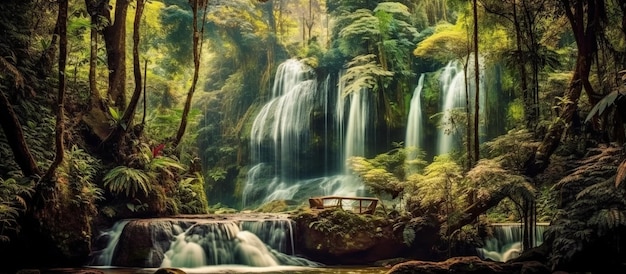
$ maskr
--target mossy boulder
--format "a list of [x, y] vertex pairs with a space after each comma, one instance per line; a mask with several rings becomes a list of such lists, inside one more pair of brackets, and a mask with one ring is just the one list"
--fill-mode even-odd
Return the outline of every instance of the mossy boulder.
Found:
[[[330, 209], [326, 210], [311, 210], [303, 212], [293, 217], [296, 223], [297, 236], [296, 245], [298, 252], [316, 261], [328, 264], [356, 264], [361, 265], [372, 264], [377, 261], [404, 256], [415, 256], [419, 254], [424, 254], [424, 251], [407, 242], [402, 229], [394, 229], [394, 221], [383, 216], [366, 214], [357, 214], [350, 211], [339, 209]], [[425, 246], [428, 250], [431, 246]]]

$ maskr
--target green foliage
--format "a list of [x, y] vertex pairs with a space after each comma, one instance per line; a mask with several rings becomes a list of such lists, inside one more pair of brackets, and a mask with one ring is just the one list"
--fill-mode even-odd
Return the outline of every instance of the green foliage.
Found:
[[497, 137], [490, 141], [484, 144], [485, 152], [484, 157], [497, 159], [498, 162], [506, 169], [514, 171], [523, 171], [525, 163], [534, 152], [538, 144], [534, 139], [533, 133], [526, 129], [512, 129], [505, 134]]
[[[360, 177], [371, 192], [379, 196], [387, 194], [394, 198], [398, 196], [405, 188], [405, 176], [406, 168], [408, 164], [406, 160], [406, 150], [402, 148], [398, 148], [386, 153], [380, 154], [371, 159], [367, 159], [363, 157], [351, 157], [348, 161], [349, 168]], [[410, 164], [419, 167], [424, 163], [423, 154], [417, 153]]]
[[320, 212], [317, 217], [309, 223], [309, 227], [320, 232], [337, 237], [343, 238], [355, 235], [360, 232], [376, 233], [376, 228], [381, 220], [377, 220], [374, 216], [366, 214], [358, 214], [348, 211], [340, 209], [328, 209]]
[[523, 101], [519, 99], [515, 100], [509, 104], [507, 111], [507, 123], [511, 129], [516, 126], [523, 125], [525, 116], [524, 112], [525, 112], [524, 108]]
[[467, 172], [466, 177], [471, 183], [466, 190], [467, 193], [473, 193], [478, 201], [485, 201], [489, 199], [492, 194], [500, 192], [503, 188], [507, 196], [513, 199], [518, 198], [521, 200], [534, 201], [537, 193], [533, 185], [523, 176], [514, 172], [504, 169], [498, 161], [493, 159], [481, 159], [474, 168]]
[[288, 211], [290, 208], [286, 201], [284, 200], [273, 200], [269, 202], [262, 205], [255, 210], [255, 212], [268, 213], [279, 213]]
[[122, 117], [122, 113], [120, 112], [115, 108], [111, 106], [108, 107], [110, 117], [112, 118], [111, 126], [113, 126], [120, 122], [120, 121]]
[[622, 85], [620, 87], [607, 94], [599, 101], [593, 107], [589, 112], [584, 122], [586, 123], [590, 121], [594, 116], [600, 116], [606, 110], [610, 109], [611, 107], [616, 105], [615, 102], [620, 98], [626, 95], [626, 86]]
[[435, 33], [419, 43], [413, 52], [414, 55], [420, 57], [429, 58], [443, 62], [463, 57], [469, 52], [468, 35], [466, 30], [460, 26], [454, 25], [447, 23], [442, 23], [436, 26]]
[[187, 177], [180, 180], [175, 197], [178, 201], [180, 214], [204, 214], [208, 213], [208, 202], [204, 187], [205, 182], [204, 179], [200, 173], [196, 172], [193, 176]]
[[26, 203], [24, 198], [31, 196], [34, 191], [34, 185], [32, 181], [27, 181], [23, 182], [14, 178], [4, 179], [0, 178], [0, 242], [9, 242], [12, 234], [19, 232], [20, 226], [17, 220], [19, 216], [26, 208]]
[[157, 155], [155, 156], [148, 145], [137, 141], [133, 146], [135, 152], [127, 157], [128, 164], [115, 167], [107, 172], [103, 177], [104, 186], [113, 193], [118, 194], [123, 193], [129, 198], [134, 198], [139, 194], [147, 196], [153, 190], [155, 185], [159, 183], [166, 185], [178, 178], [180, 173], [186, 169], [178, 160], [167, 156]]
[[67, 182], [71, 193], [69, 202], [84, 209], [89, 209], [90, 213], [94, 215], [97, 213], [96, 202], [103, 200], [103, 190], [95, 183], [98, 178], [101, 167], [100, 161], [76, 145], [74, 145], [65, 153], [64, 162], [57, 170], [58, 181], [63, 182]]
[[213, 168], [207, 172], [208, 177], [210, 177], [211, 181], [216, 182], [226, 179], [227, 172], [224, 168], [218, 167]]
[[103, 179], [104, 185], [110, 191], [115, 194], [123, 193], [128, 197], [135, 197], [140, 190], [146, 196], [152, 188], [152, 178], [146, 171], [125, 166], [117, 166], [106, 173]]
[[177, 160], [170, 157], [164, 156], [156, 156], [149, 161], [147, 168], [148, 171], [154, 173], [162, 173], [167, 176], [171, 178], [177, 177], [175, 171], [182, 171], [186, 168]]
[[425, 168], [423, 174], [414, 174], [408, 177], [410, 189], [406, 192], [407, 203], [411, 203], [425, 209], [429, 209], [439, 208], [439, 212], [432, 212], [448, 216], [456, 211], [460, 211], [464, 206], [462, 197], [465, 193], [462, 188], [462, 167], [455, 162], [448, 153], [443, 155], [435, 156], [433, 162]]
[[161, 23], [166, 33], [165, 40], [162, 44], [164, 46], [168, 49], [169, 55], [174, 61], [171, 67], [165, 67], [170, 73], [178, 70], [185, 65], [191, 63], [192, 57], [192, 13], [189, 6], [169, 5], [162, 10], [160, 16]]
[[359, 9], [359, 10], [345, 15], [345, 18], [340, 18], [339, 21], [344, 20], [350, 23], [339, 31], [339, 36], [341, 39], [339, 48], [346, 56], [356, 56], [366, 54], [372, 50], [371, 46], [379, 40], [380, 32], [378, 18], [374, 16], [370, 10], [364, 9]]
[[404, 149], [406, 155], [404, 163], [405, 171], [405, 176], [413, 174], [413, 173], [422, 172], [424, 168], [429, 164], [425, 159], [426, 155], [426, 152], [417, 147], [408, 147]]
[[347, 64], [348, 68], [342, 78], [346, 85], [344, 89], [344, 96], [351, 93], [363, 90], [377, 90], [378, 86], [378, 82], [381, 78], [393, 76], [393, 73], [382, 68], [376, 61], [376, 56], [372, 54], [355, 57]]
[[[613, 178], [586, 187], [578, 193], [573, 201], [564, 208], [558, 211], [553, 222], [546, 231], [545, 241], [552, 242], [552, 250], [549, 260], [552, 265], [570, 264], [583, 254], [596, 254], [595, 258], [603, 260], [596, 263], [601, 264], [614, 262], [618, 258], [623, 258], [624, 254], [619, 235], [626, 229], [626, 190], [622, 187], [615, 188]], [[598, 245], [592, 244], [600, 242], [604, 244]]]

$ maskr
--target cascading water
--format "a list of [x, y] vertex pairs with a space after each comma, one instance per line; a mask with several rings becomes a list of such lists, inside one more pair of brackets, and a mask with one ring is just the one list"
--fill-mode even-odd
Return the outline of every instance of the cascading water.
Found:
[[277, 199], [290, 199], [297, 190], [297, 185], [291, 184], [287, 181], [299, 178], [298, 172], [301, 148], [307, 145], [309, 138], [309, 126], [310, 116], [313, 109], [317, 83], [315, 79], [310, 79], [311, 69], [294, 59], [289, 59], [278, 67], [273, 87], [271, 100], [265, 104], [254, 120], [251, 130], [250, 141], [252, 161], [255, 165], [250, 169], [243, 195], [243, 208], [249, 200], [255, 200], [264, 196], [266, 201]]
[[[462, 136], [458, 130], [464, 127], [464, 122], [455, 121], [453, 112], [458, 111], [464, 112], [467, 104], [466, 100], [466, 85], [467, 85], [471, 111], [473, 113], [474, 104], [473, 104], [476, 91], [475, 83], [473, 79], [474, 71], [473, 58], [470, 56], [465, 73], [458, 61], [450, 61], [442, 71], [439, 78], [442, 90], [442, 103], [440, 111], [443, 113], [440, 123], [440, 127], [438, 135], [439, 142], [437, 154], [440, 155], [452, 152], [461, 148], [460, 136]], [[486, 92], [483, 79], [484, 69], [481, 64], [480, 70], [479, 89], [479, 104], [483, 107], [479, 108], [481, 117], [484, 117], [485, 95]], [[480, 135], [485, 129], [479, 125]], [[480, 60], [480, 64], [485, 63]]]
[[[303, 200], [308, 197], [319, 195], [336, 195], [355, 196], [362, 191], [363, 185], [358, 178], [350, 173], [346, 164], [347, 158], [355, 156], [364, 156], [366, 139], [368, 138], [367, 129], [370, 119], [369, 107], [371, 99], [367, 90], [352, 93], [348, 95], [343, 95], [343, 83], [339, 81], [335, 96], [331, 96], [331, 88], [327, 81], [318, 86], [313, 70], [295, 59], [290, 59], [279, 65], [272, 90], [272, 97], [261, 109], [253, 122], [250, 139], [252, 166], [249, 170], [243, 193], [242, 208], [254, 206], [274, 200]], [[326, 144], [331, 140], [337, 140], [339, 151], [327, 151], [327, 155], [337, 155], [342, 166], [338, 168], [339, 172], [316, 177], [307, 175], [302, 160], [312, 157], [307, 152], [311, 142], [311, 116], [316, 107], [323, 108], [325, 117], [324, 132], [320, 134]], [[335, 100], [334, 110], [328, 106]]]
[[[114, 236], [108, 238], [107, 246], [100, 251], [94, 253], [90, 266], [168, 267], [184, 268], [195, 268], [208, 266], [231, 265], [238, 265], [255, 267], [290, 266], [321, 266], [318, 263], [294, 256], [293, 221], [285, 218], [264, 219], [268, 217], [253, 219], [243, 219], [234, 216], [229, 218], [222, 218], [218, 220], [196, 219], [123, 220], [115, 224], [107, 234]], [[119, 237], [125, 233], [134, 234]]]
[[[484, 259], [489, 259], [501, 262], [505, 262], [520, 255], [522, 251], [522, 228], [521, 224], [517, 224], [497, 224], [493, 225], [494, 235], [485, 239], [484, 238], [485, 244], [482, 248], [477, 249], [480, 257]], [[543, 241], [543, 234], [548, 224], [537, 224], [534, 237], [535, 241], [534, 246], [540, 245]]]
[[454, 125], [451, 120], [452, 116], [451, 112], [463, 106], [464, 106], [465, 85], [463, 69], [459, 69], [459, 65], [458, 61], [450, 61], [443, 70], [439, 78], [442, 89], [442, 101], [441, 110], [443, 113], [440, 124], [438, 149], [437, 153], [438, 155], [451, 152], [453, 147], [459, 147], [454, 142], [458, 140]]
[[407, 175], [414, 173], [416, 171], [411, 165], [411, 161], [416, 159], [418, 151], [421, 147], [421, 143], [422, 119], [421, 92], [422, 92], [424, 79], [425, 74], [421, 74], [418, 81], [418, 84], [415, 89], [410, 103], [409, 115], [408, 115], [406, 132], [405, 143], [405, 147], [408, 153], [406, 158], [407, 164]]
[[[363, 191], [363, 185], [359, 179], [350, 173], [347, 162], [350, 157], [361, 156], [365, 156], [365, 146], [370, 115], [369, 114], [369, 108], [371, 100], [367, 90], [363, 89], [344, 96], [343, 91], [343, 84], [341, 81], [337, 90], [336, 115], [336, 120], [339, 136], [339, 140], [344, 140], [341, 145], [344, 149], [340, 155], [340, 162], [342, 166], [340, 174], [326, 178], [322, 183], [325, 195], [332, 194], [347, 196], [359, 196]], [[348, 105], [348, 110], [344, 107]], [[343, 116], [347, 113], [347, 117]]]

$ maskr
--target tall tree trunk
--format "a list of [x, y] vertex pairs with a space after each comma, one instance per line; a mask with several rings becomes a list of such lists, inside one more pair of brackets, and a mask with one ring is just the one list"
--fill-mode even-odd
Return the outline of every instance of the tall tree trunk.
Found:
[[471, 167], [478, 162], [479, 158], [479, 116], [480, 102], [479, 98], [480, 90], [480, 71], [478, 43], [478, 21], [477, 4], [477, 0], [473, 0], [473, 12], [474, 22], [473, 26], [474, 30], [473, 36], [474, 44], [474, 75], [475, 87], [474, 110], [473, 135], [473, 162]]
[[533, 176], [541, 172], [548, 166], [550, 157], [557, 148], [562, 136], [575, 115], [583, 86], [593, 104], [595, 95], [588, 79], [590, 72], [593, 56], [597, 51], [596, 31], [599, 31], [601, 17], [597, 12], [604, 9], [604, 2], [600, 0], [587, 1], [585, 6], [581, 1], [576, 1], [572, 3], [568, 0], [561, 0], [567, 17], [571, 25], [578, 49], [575, 70], [569, 85], [568, 89], [564, 91], [564, 96], [567, 100], [564, 104], [556, 122], [552, 124], [532, 159], [530, 159], [526, 171], [527, 175]]
[[57, 31], [59, 38], [59, 49], [58, 72], [59, 83], [58, 84], [57, 105], [55, 138], [55, 157], [50, 167], [40, 181], [43, 183], [47, 183], [50, 185], [54, 185], [52, 182], [52, 178], [56, 170], [63, 160], [64, 156], [64, 117], [65, 113], [64, 108], [64, 102], [66, 86], [66, 77], [65, 72], [67, 57], [67, 27], [68, 5], [68, 0], [59, 0], [59, 6], [57, 24]]
[[105, 141], [107, 143], [113, 143], [118, 144], [123, 141], [124, 138], [132, 126], [135, 113], [142, 91], [142, 76], [139, 55], [140, 33], [140, 25], [144, 7], [145, 0], [137, 0], [135, 16], [133, 26], [133, 47], [132, 51], [133, 63], [133, 73], [135, 80], [135, 85], [133, 93], [128, 105], [125, 109], [123, 114], [119, 122], [109, 136]]
[[190, 111], [192, 98], [195, 91], [199, 75], [201, 48], [202, 47], [201, 40], [201, 35], [204, 31], [204, 27], [205, 23], [207, 4], [202, 0], [202, 5], [204, 8], [201, 32], [198, 29], [198, 13], [201, 0], [195, 0], [192, 7], [193, 13], [193, 50], [194, 72], [192, 82], [186, 99], [180, 124], [172, 146], [176, 148], [181, 141], [185, 133], [188, 121], [188, 116]]
[[125, 109], [126, 101], [125, 89], [126, 81], [126, 57], [125, 53], [126, 37], [126, 16], [130, 0], [117, 0], [115, 4], [115, 10], [114, 19], [111, 21], [111, 15], [107, 5], [102, 9], [100, 14], [107, 18], [112, 23], [103, 28], [103, 32], [107, 54], [107, 62], [109, 71], [108, 92], [109, 99], [113, 101], [114, 105], [121, 110]]
[[516, 0], [514, 0], [512, 8], [513, 8], [513, 13], [512, 20], [514, 25], [516, 36], [516, 47], [517, 53], [515, 58], [518, 68], [520, 75], [520, 83], [523, 96], [524, 104], [524, 110], [526, 121], [526, 126], [531, 129], [535, 127], [536, 123], [536, 118], [531, 115], [532, 104], [530, 98], [527, 80], [527, 75], [525, 62], [525, 58], [523, 56], [522, 43], [522, 32], [517, 10], [517, 5]]
[[99, 93], [96, 82], [97, 74], [96, 76], [97, 68], [98, 32], [98, 28], [101, 23], [100, 20], [100, 15], [99, 13], [103, 8], [104, 1], [92, 0], [85, 0], [85, 4], [88, 12], [90, 16], [90, 46], [89, 69], [89, 85], [91, 100], [91, 107], [98, 106], [101, 102]]
[[4, 93], [0, 91], [0, 122], [8, 143], [13, 153], [15, 161], [20, 168], [25, 177], [29, 177], [42, 174], [36, 163], [25, 140], [24, 134], [17, 116], [10, 102]]

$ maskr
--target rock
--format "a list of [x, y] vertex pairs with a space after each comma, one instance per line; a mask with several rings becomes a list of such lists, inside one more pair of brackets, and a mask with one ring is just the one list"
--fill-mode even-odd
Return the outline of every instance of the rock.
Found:
[[183, 270], [175, 268], [160, 268], [153, 274], [187, 274]]
[[386, 273], [391, 274], [415, 273], [426, 274], [446, 274], [450, 273], [465, 274], [524, 274], [550, 274], [548, 267], [539, 262], [532, 261], [526, 262], [506, 263], [482, 260], [478, 257], [474, 256], [468, 256], [466, 257], [454, 257], [442, 262], [420, 261], [409, 261], [395, 265]]
[[[403, 240], [402, 230], [394, 230], [393, 224], [387, 220], [367, 215], [360, 215], [348, 212], [327, 210], [329, 211], [322, 211], [317, 215], [313, 214], [296, 217], [297, 234], [296, 244], [297, 252], [314, 261], [330, 265], [336, 264], [349, 265], [364, 265], [373, 264], [377, 261], [406, 256], [413, 258], [425, 258], [415, 254], [424, 251], [422, 247], [426, 247], [430, 250], [430, 244], [416, 244], [409, 246]], [[415, 239], [436, 239], [430, 235], [417, 235]]]

